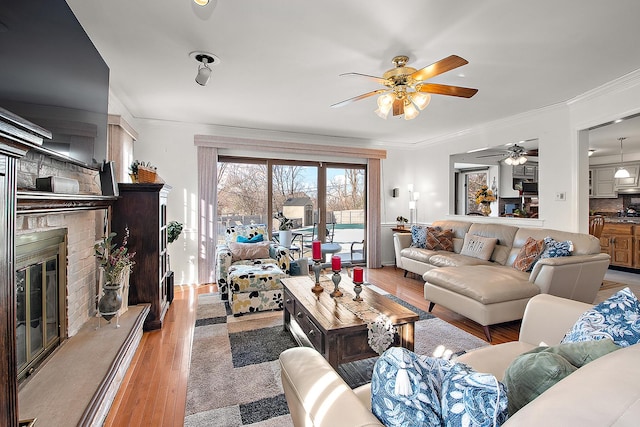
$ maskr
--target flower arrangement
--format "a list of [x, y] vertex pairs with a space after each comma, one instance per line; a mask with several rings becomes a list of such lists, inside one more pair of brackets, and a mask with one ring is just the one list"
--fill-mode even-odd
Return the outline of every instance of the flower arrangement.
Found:
[[479, 204], [484, 203], [488, 203], [496, 201], [496, 198], [492, 190], [489, 190], [487, 185], [483, 185], [480, 189], [476, 191], [475, 196], [475, 203], [479, 205]]
[[126, 271], [130, 272], [134, 263], [133, 258], [136, 252], [128, 253], [127, 245], [129, 234], [128, 228], [125, 228], [125, 235], [121, 246], [117, 246], [112, 239], [118, 234], [113, 232], [106, 236], [98, 243], [94, 244], [95, 255], [99, 262], [100, 266], [104, 273], [105, 279], [105, 283], [113, 284], [117, 284], [121, 283], [123, 273]]
[[294, 223], [292, 219], [289, 219], [284, 216], [282, 212], [278, 212], [275, 216], [274, 214], [274, 219], [278, 220], [279, 222], [279, 230], [283, 231], [290, 230], [294, 228]]

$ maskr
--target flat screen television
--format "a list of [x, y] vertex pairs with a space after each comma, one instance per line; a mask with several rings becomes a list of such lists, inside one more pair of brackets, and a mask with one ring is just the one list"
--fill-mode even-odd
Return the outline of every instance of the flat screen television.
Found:
[[0, 0], [0, 106], [52, 132], [52, 140], [44, 142], [42, 151], [69, 161], [97, 169], [106, 157], [109, 83], [109, 69], [71, 10], [65, 0]]

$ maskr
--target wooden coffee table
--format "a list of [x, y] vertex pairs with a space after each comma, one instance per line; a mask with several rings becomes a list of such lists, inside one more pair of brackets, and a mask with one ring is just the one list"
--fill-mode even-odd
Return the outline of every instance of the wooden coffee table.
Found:
[[[368, 325], [339, 302], [346, 298], [353, 299], [346, 290], [352, 290], [354, 285], [350, 278], [343, 273], [340, 286], [345, 296], [333, 299], [327, 290], [317, 295], [311, 291], [315, 280], [310, 276], [299, 276], [281, 279], [284, 287], [284, 327], [291, 332], [299, 345], [312, 346], [323, 355], [335, 369], [340, 364], [379, 355], [368, 344]], [[393, 345], [402, 346], [410, 350], [414, 350], [414, 323], [420, 318], [417, 314], [386, 297], [364, 286], [361, 295], [364, 301], [359, 304], [368, 304], [379, 312], [386, 315], [397, 328], [396, 340]], [[333, 283], [328, 280], [326, 273], [320, 282], [327, 281], [333, 288]]]

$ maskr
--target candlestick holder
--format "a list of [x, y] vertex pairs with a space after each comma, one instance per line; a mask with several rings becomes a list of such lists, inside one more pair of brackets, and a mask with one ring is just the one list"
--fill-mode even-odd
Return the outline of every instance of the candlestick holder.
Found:
[[362, 283], [364, 282], [354, 282], [354, 291], [356, 295], [353, 299], [355, 301], [360, 302], [363, 300], [360, 296], [360, 294], [362, 291]]
[[314, 263], [312, 267], [315, 277], [315, 283], [312, 289], [313, 292], [318, 294], [322, 292], [324, 290], [323, 289], [319, 282], [320, 275], [321, 269], [322, 268], [321, 263], [322, 259], [313, 259]]
[[334, 284], [334, 289], [330, 294], [331, 297], [339, 297], [343, 296], [343, 294], [340, 290], [339, 288], [339, 284], [341, 280], [340, 270], [333, 270], [333, 273], [332, 280]]

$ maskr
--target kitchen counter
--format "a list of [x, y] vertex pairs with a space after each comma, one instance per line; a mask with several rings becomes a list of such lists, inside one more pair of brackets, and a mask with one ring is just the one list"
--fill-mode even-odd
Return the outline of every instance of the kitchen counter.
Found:
[[605, 223], [622, 224], [636, 224], [640, 225], [640, 217], [605, 217]]

